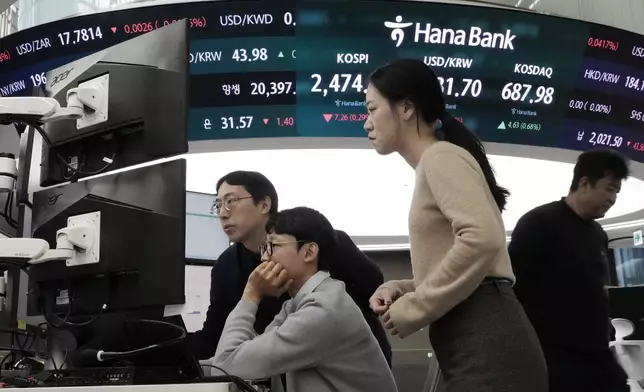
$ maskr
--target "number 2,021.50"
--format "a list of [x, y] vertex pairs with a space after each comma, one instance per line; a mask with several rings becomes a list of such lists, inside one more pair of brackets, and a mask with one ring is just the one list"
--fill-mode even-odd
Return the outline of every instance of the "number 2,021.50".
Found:
[[591, 136], [588, 142], [591, 144], [617, 148], [621, 147], [623, 142], [623, 138], [619, 136], [615, 136], [607, 134], [591, 132]]
[[100, 27], [91, 27], [87, 28], [64, 32], [59, 33], [58, 36], [62, 46], [68, 45], [72, 45], [84, 42], [92, 41], [104, 38]]

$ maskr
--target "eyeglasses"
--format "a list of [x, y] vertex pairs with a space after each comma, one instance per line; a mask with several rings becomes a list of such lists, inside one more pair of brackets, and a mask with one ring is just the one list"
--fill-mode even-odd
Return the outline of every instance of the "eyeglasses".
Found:
[[277, 242], [267, 241], [267, 242], [259, 247], [259, 251], [261, 255], [266, 254], [269, 256], [273, 256], [273, 249], [275, 245], [279, 246], [281, 245], [293, 243], [306, 243], [311, 241], [291, 241]]
[[226, 199], [222, 201], [217, 199], [213, 204], [211, 208], [211, 213], [215, 215], [219, 215], [222, 207], [227, 211], [232, 211], [239, 201], [246, 199], [250, 199], [254, 197], [248, 196], [246, 197], [231, 197]]

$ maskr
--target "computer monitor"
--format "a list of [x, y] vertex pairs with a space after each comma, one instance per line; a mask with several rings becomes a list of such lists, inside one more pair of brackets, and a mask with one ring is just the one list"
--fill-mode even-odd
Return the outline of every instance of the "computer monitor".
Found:
[[89, 213], [100, 213], [100, 246], [98, 263], [78, 266], [67, 266], [65, 261], [52, 261], [30, 267], [31, 280], [28, 301], [28, 315], [37, 315], [41, 312], [61, 318], [71, 318], [108, 312], [122, 312], [185, 303], [185, 219], [186, 197], [186, 162], [182, 158], [172, 161], [113, 174], [40, 191], [34, 194], [32, 227], [33, 237], [46, 239], [54, 250], [57, 230], [68, 227], [68, 218]]
[[64, 108], [67, 103], [67, 93], [70, 89], [98, 82], [102, 87], [103, 105], [92, 112], [91, 118], [76, 120], [63, 120], [46, 124], [44, 131], [46, 135], [42, 149], [41, 186], [49, 186], [99, 173], [188, 152], [187, 122], [189, 63], [187, 25], [185, 19], [172, 24], [121, 43], [48, 72], [45, 95], [56, 99]]
[[222, 228], [221, 223], [212, 209], [217, 195], [195, 192], [187, 192], [186, 201], [186, 261], [188, 264], [212, 266], [216, 261], [221, 253], [227, 249], [230, 245], [230, 241]]
[[[33, 237], [45, 239], [54, 249], [58, 231], [76, 217], [97, 214], [99, 236], [98, 263], [70, 267], [66, 261], [52, 261], [30, 266], [30, 288], [28, 296], [28, 315], [44, 314], [48, 323], [56, 328], [47, 333], [50, 340], [64, 342], [57, 350], [68, 368], [114, 368], [121, 366], [136, 367], [135, 378], [130, 382], [147, 384], [180, 382], [198, 379], [203, 375], [197, 360], [190, 352], [188, 343], [177, 336], [177, 328], [169, 328], [169, 323], [185, 330], [181, 316], [165, 317], [165, 306], [185, 303], [185, 225], [186, 203], [186, 163], [183, 158], [104, 176], [41, 191], [34, 193]], [[98, 362], [95, 354], [102, 351], [126, 353], [139, 352], [135, 355], [123, 354], [120, 358]], [[78, 373], [85, 386], [99, 381], [88, 378], [86, 373]], [[61, 381], [74, 383], [79, 382], [71, 373]]]

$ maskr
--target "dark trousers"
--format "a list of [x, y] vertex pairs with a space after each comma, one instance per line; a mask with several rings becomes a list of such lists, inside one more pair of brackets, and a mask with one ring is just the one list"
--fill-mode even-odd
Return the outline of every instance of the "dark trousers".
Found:
[[627, 384], [627, 376], [609, 349], [600, 352], [588, 353], [581, 352], [577, 349], [568, 347], [554, 347], [550, 345], [544, 345], [543, 347], [548, 365], [550, 388], [550, 392], [627, 392], [631, 389]]
[[450, 392], [548, 392], [548, 383], [547, 368], [542, 350], [536, 334], [523, 309], [513, 292], [511, 284], [486, 280], [473, 294], [430, 326], [430, 339], [441, 369], [442, 376], [440, 390]]

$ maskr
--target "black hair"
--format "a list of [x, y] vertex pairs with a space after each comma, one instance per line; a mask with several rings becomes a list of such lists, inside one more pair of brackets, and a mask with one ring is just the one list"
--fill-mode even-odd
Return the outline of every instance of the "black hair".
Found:
[[216, 187], [218, 193], [220, 188], [224, 182], [233, 186], [241, 186], [245, 188], [248, 193], [252, 196], [255, 203], [256, 204], [262, 201], [267, 197], [271, 200], [271, 205], [269, 213], [270, 216], [277, 214], [278, 208], [278, 196], [275, 187], [269, 179], [261, 173], [252, 171], [235, 171], [227, 174], [218, 180]]
[[476, 135], [469, 130], [466, 126], [446, 112], [446, 106], [439, 80], [431, 68], [421, 61], [413, 59], [400, 59], [385, 65], [375, 70], [370, 77], [370, 83], [392, 104], [407, 101], [412, 103], [423, 120], [430, 124], [434, 123], [440, 120], [442, 124], [441, 134], [444, 134], [443, 140], [454, 144], [468, 151], [478, 163], [481, 168], [491, 192], [500, 211], [504, 211], [510, 192], [498, 184], [482, 143]]
[[333, 227], [327, 218], [322, 214], [316, 210], [305, 207], [298, 207], [285, 210], [279, 212], [274, 219], [270, 220], [266, 228], [268, 233], [291, 235], [298, 241], [303, 241], [298, 244], [298, 249], [306, 242], [313, 242], [317, 244], [319, 249], [318, 260], [318, 270], [325, 271], [329, 271], [330, 259], [334, 253], [337, 245], [337, 235]]
[[572, 182], [569, 190], [573, 192], [578, 189], [580, 180], [586, 176], [589, 182], [593, 187], [601, 179], [605, 177], [609, 177], [614, 179], [623, 180], [627, 178], [630, 173], [628, 161], [621, 154], [614, 150], [606, 149], [595, 149], [584, 152], [577, 157], [577, 162], [574, 168], [574, 173]]

